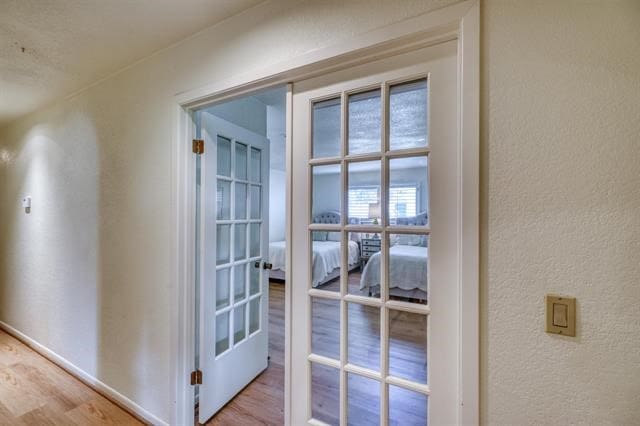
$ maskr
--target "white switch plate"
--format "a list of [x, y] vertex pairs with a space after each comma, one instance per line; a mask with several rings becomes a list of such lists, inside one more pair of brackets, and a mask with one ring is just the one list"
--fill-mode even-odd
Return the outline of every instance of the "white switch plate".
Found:
[[31, 196], [27, 196], [23, 198], [22, 203], [23, 208], [28, 209], [32, 208], [31, 207]]

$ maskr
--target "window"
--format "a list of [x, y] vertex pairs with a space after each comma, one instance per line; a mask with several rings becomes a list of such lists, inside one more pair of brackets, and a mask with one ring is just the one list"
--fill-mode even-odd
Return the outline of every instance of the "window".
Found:
[[[417, 212], [417, 195], [418, 193], [416, 185], [409, 185], [405, 186], [394, 186], [390, 188], [389, 193], [390, 206], [389, 217], [393, 219], [401, 217], [409, 217], [416, 216]], [[380, 199], [379, 194], [380, 189], [376, 186], [368, 186], [364, 187], [353, 187], [349, 188], [349, 203], [348, 210], [351, 217], [362, 219], [369, 219], [369, 205], [378, 203]]]
[[369, 219], [369, 204], [374, 204], [379, 202], [379, 187], [373, 186], [367, 187], [351, 187], [349, 190], [349, 198], [348, 196], [349, 203], [348, 210], [351, 217], [362, 219]]
[[416, 186], [403, 186], [401, 187], [391, 187], [389, 193], [389, 217], [392, 219], [417, 216], [417, 190]]

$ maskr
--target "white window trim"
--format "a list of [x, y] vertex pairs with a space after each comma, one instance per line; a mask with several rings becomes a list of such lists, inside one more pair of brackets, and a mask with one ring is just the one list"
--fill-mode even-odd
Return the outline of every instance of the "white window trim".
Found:
[[[177, 95], [174, 99], [172, 182], [172, 249], [175, 304], [171, 308], [171, 364], [173, 371], [171, 379], [173, 402], [171, 424], [189, 424], [193, 421], [194, 391], [188, 380], [195, 358], [194, 290], [195, 268], [193, 263], [195, 243], [195, 162], [191, 149], [191, 140], [196, 135], [192, 112], [197, 107], [271, 86], [298, 81], [356, 64], [453, 39], [458, 39], [459, 95], [460, 114], [458, 122], [461, 151], [460, 196], [462, 207], [460, 224], [461, 246], [460, 311], [459, 420], [458, 424], [479, 424], [479, 128], [479, 0], [468, 0], [357, 36], [327, 48], [319, 49], [258, 71], [243, 74]], [[290, 312], [291, 294], [285, 291], [285, 424], [290, 425], [291, 342]], [[291, 144], [292, 122], [291, 118], [292, 94], [290, 85], [287, 94], [287, 138], [286, 142], [287, 180], [287, 239], [291, 242]], [[288, 250], [287, 260], [292, 256]]]

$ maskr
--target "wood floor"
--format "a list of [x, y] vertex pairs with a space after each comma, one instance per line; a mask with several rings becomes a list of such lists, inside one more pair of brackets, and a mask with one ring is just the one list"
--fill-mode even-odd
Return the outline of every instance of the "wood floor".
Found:
[[[0, 330], [0, 425], [135, 425], [142, 424], [135, 418], [11, 336]], [[269, 344], [270, 366], [209, 421], [207, 425], [283, 425], [284, 419], [284, 284], [270, 282]], [[390, 368], [393, 375], [426, 382], [426, 359], [425, 352], [426, 318], [397, 312], [390, 312]], [[349, 305], [348, 315], [349, 327], [348, 346], [349, 362], [373, 369], [379, 364], [379, 314], [377, 309], [359, 305]], [[349, 374], [347, 388], [348, 396], [348, 417], [350, 425], [377, 425], [380, 395], [378, 382]], [[337, 371], [315, 364], [312, 369], [313, 416], [330, 424], [338, 424], [338, 403], [339, 377]], [[339, 343], [339, 310], [331, 301], [319, 300], [313, 305], [313, 351], [337, 358]], [[426, 399], [420, 395], [390, 386], [389, 423], [393, 425], [426, 425]], [[350, 277], [355, 283], [359, 276]]]
[[138, 425], [142, 424], [131, 415], [88, 387], [60, 368], [5, 332], [0, 331], [0, 425]]
[[[283, 425], [284, 418], [284, 284], [271, 282], [270, 286], [269, 339], [269, 353], [271, 357], [270, 366], [209, 421], [208, 425]], [[389, 341], [390, 373], [398, 377], [426, 383], [426, 335], [427, 321], [425, 316], [390, 311]], [[348, 304], [348, 362], [378, 371], [380, 363], [380, 322], [378, 309], [356, 304]], [[360, 376], [348, 375], [347, 380], [348, 408], [348, 425], [374, 425], [379, 423], [380, 387], [378, 382]], [[339, 359], [339, 303], [325, 299], [316, 299], [312, 305], [312, 352]], [[314, 417], [332, 425], [339, 422], [339, 371], [313, 363], [312, 370], [312, 409]], [[427, 416], [427, 401], [425, 396], [390, 385], [389, 390], [389, 425], [425, 425]], [[360, 274], [354, 271], [349, 277], [350, 288], [355, 285], [355, 293]], [[332, 289], [335, 283], [328, 283], [325, 289]]]

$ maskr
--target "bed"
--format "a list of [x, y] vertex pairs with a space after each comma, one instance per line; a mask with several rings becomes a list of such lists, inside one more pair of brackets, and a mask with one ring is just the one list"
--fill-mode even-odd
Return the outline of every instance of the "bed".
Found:
[[[397, 235], [390, 243], [389, 256], [389, 292], [390, 296], [423, 301], [427, 300], [428, 247], [427, 236], [413, 235]], [[381, 258], [381, 251], [370, 257], [362, 272], [359, 289], [371, 295], [379, 294], [380, 290]], [[398, 219], [397, 225], [426, 225], [427, 221], [426, 212], [414, 217]]]
[[[340, 244], [339, 237], [332, 234], [334, 233], [320, 232], [317, 231], [312, 233], [313, 240], [312, 279], [312, 286], [315, 288], [323, 285], [339, 277], [340, 273]], [[277, 241], [269, 243], [269, 259], [272, 266], [270, 273], [270, 279], [284, 280], [286, 265], [286, 248], [285, 241]], [[359, 267], [360, 259], [360, 252], [358, 243], [355, 241], [348, 241], [348, 270], [350, 271]], [[333, 224], [340, 223], [340, 215], [336, 212], [327, 212], [315, 216], [312, 223], [328, 223]]]

